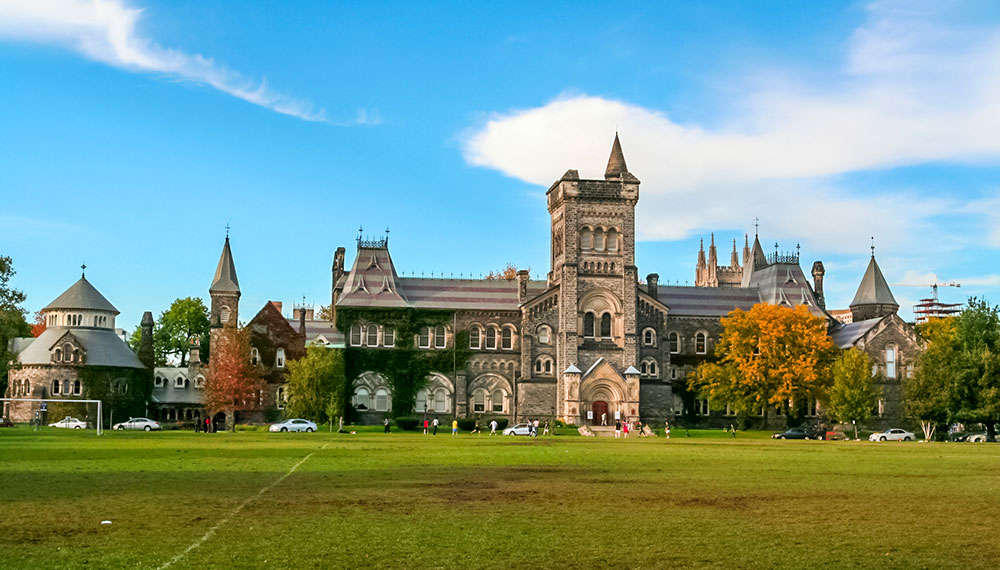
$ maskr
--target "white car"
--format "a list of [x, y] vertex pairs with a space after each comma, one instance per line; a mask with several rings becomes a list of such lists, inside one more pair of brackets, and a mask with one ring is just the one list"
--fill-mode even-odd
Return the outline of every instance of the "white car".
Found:
[[525, 436], [530, 435], [530, 431], [531, 427], [529, 423], [522, 423], [506, 428], [502, 431], [503, 435], [523, 435]]
[[147, 431], [160, 430], [162, 429], [159, 423], [153, 420], [146, 418], [130, 418], [128, 421], [119, 423], [114, 425], [112, 429], [119, 430], [142, 430]]
[[296, 431], [313, 432], [317, 430], [317, 424], [308, 420], [295, 418], [297, 419], [289, 419], [279, 423], [273, 424], [269, 427], [269, 432], [283, 432]]
[[49, 427], [57, 428], [76, 429], [86, 429], [88, 424], [74, 417], [67, 416], [64, 419], [54, 423], [49, 424]]
[[898, 428], [894, 428], [881, 432], [877, 432], [870, 435], [869, 440], [873, 442], [878, 441], [911, 441], [915, 439], [915, 434]]

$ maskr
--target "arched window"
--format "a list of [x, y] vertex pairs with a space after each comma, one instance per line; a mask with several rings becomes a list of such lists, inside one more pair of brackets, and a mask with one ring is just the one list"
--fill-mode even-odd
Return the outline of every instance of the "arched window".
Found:
[[505, 327], [501, 332], [501, 348], [504, 350], [513, 350], [513, 331], [509, 327]]
[[676, 354], [680, 352], [680, 345], [679, 336], [677, 332], [672, 332], [668, 334], [669, 353]]
[[437, 326], [435, 329], [434, 342], [435, 348], [446, 348], [446, 330], [444, 326]]
[[470, 349], [481, 349], [481, 328], [477, 325], [470, 327], [469, 344]]
[[54, 358], [56, 362], [61, 362], [63, 358], [63, 354], [61, 349], [57, 348], [54, 352]]
[[656, 346], [656, 333], [655, 329], [651, 328], [646, 328], [643, 332], [642, 343], [646, 346]]
[[594, 231], [594, 244], [593, 249], [596, 251], [603, 251], [605, 248], [605, 236], [603, 230], [599, 228]]
[[65, 361], [70, 362], [74, 362], [74, 356], [75, 352], [70, 344], [63, 344], [63, 352]]
[[204, 389], [205, 382], [205, 378], [202, 376], [198, 376], [195, 380], [195, 388], [200, 389]]
[[394, 346], [395, 335], [393, 327], [384, 327], [383, 332], [383, 346], [390, 348]]
[[417, 392], [415, 401], [414, 412], [417, 413], [423, 413], [427, 411], [427, 389], [422, 389]]
[[485, 332], [485, 349], [495, 350], [497, 347], [497, 330], [495, 326], [489, 326]]
[[886, 377], [889, 379], [896, 379], [896, 348], [892, 345], [888, 345], [885, 352], [886, 366]]
[[584, 316], [584, 338], [593, 338], [595, 335], [595, 317], [593, 313], [587, 312]]
[[51, 390], [53, 395], [59, 395], [60, 393], [60, 381], [58, 380], [54, 380], [52, 384], [52, 390]]
[[81, 393], [81, 381], [79, 380], [75, 380], [73, 384], [73, 394], [76, 395], [80, 395]]
[[370, 407], [370, 394], [367, 388], [363, 387], [360, 387], [356, 389], [353, 403], [356, 410], [361, 411], [368, 411]]
[[618, 252], [618, 233], [614, 228], [609, 229], [606, 235], [607, 247], [606, 249], [610, 252]]
[[580, 248], [583, 250], [589, 250], [593, 248], [593, 235], [590, 229], [584, 228], [580, 234]]
[[227, 306], [223, 306], [220, 310], [220, 321], [224, 324], [229, 322], [231, 315], [231, 309]]
[[534, 368], [536, 375], [553, 375], [553, 361], [551, 357], [547, 355], [541, 355], [536, 359]]
[[373, 324], [367, 326], [367, 334], [366, 345], [370, 347], [374, 347], [378, 346], [378, 326]]
[[178, 389], [183, 389], [185, 386], [185, 378], [181, 376], [178, 376], [175, 380], [175, 388]]
[[431, 340], [431, 334], [430, 327], [422, 327], [419, 332], [418, 339], [418, 348], [429, 348]]
[[361, 346], [362, 342], [362, 328], [360, 324], [352, 324], [350, 331], [350, 342], [351, 346]]
[[491, 400], [492, 407], [492, 411], [496, 413], [503, 413], [504, 409], [505, 399], [503, 391], [498, 389], [493, 392]]
[[474, 412], [484, 412], [486, 408], [486, 392], [483, 390], [477, 390], [474, 395], [474, 401], [473, 408]]
[[611, 334], [611, 313], [605, 313], [601, 315], [600, 334], [602, 339], [610, 339], [612, 335]]
[[156, 376], [154, 379], [154, 387], [162, 387], [164, 383], [164, 379], [160, 376]]
[[706, 354], [707, 350], [707, 336], [704, 332], [700, 331], [695, 334], [695, 349], [696, 353], [701, 354]]
[[275, 364], [277, 368], [285, 368], [285, 353], [283, 348], [278, 348], [276, 354], [276, 364]]
[[250, 356], [250, 363], [253, 365], [258, 365], [260, 358], [258, 349], [252, 346]]
[[640, 375], [644, 376], [647, 375], [647, 363], [645, 362], [641, 362], [640, 365]]
[[541, 325], [537, 330], [537, 342], [540, 344], [546, 345], [550, 343], [551, 328], [546, 325]]
[[658, 368], [656, 360], [649, 360], [647, 364], [647, 372], [648, 376], [653, 377], [658, 377]]
[[389, 410], [389, 395], [388, 391], [384, 388], [378, 388], [375, 393], [375, 410], [381, 412], [385, 412]]
[[447, 411], [447, 396], [446, 392], [444, 388], [440, 388], [435, 391], [434, 396], [434, 411], [438, 413], [442, 413]]

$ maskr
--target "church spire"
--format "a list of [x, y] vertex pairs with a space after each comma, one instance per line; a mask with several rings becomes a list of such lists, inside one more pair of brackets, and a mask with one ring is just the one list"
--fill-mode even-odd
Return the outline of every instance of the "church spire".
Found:
[[629, 174], [617, 132], [616, 133], [614, 142], [606, 169], [605, 176], [606, 179], [621, 178]]
[[739, 259], [737, 251], [737, 243], [735, 238], [733, 241], [733, 247], [731, 255], [731, 268], [739, 268]]
[[227, 235], [214, 278], [209, 290], [210, 292], [239, 293], [240, 289], [238, 284], [238, 280], [232, 254], [228, 235]]

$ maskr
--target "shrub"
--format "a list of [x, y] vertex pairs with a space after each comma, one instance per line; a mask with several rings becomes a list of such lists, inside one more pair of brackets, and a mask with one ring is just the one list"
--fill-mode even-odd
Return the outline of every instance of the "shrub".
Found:
[[[507, 418], [496, 418], [497, 423], [498, 425], [497, 430], [500, 431], [508, 427], [509, 421]], [[490, 422], [486, 422], [488, 426], [488, 424]]]
[[458, 422], [458, 426], [461, 431], [471, 431], [475, 426], [477, 419], [475, 418], [461, 418], [457, 420]]
[[397, 427], [402, 430], [407, 431], [411, 431], [415, 430], [420, 423], [419, 419], [415, 417], [402, 417], [394, 420]]

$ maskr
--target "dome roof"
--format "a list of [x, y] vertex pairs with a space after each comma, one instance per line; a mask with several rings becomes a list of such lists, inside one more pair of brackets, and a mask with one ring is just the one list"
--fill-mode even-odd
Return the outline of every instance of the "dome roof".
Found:
[[57, 310], [93, 310], [110, 312], [118, 316], [119, 312], [85, 277], [81, 277], [78, 281], [58, 297], [41, 310], [45, 312]]

